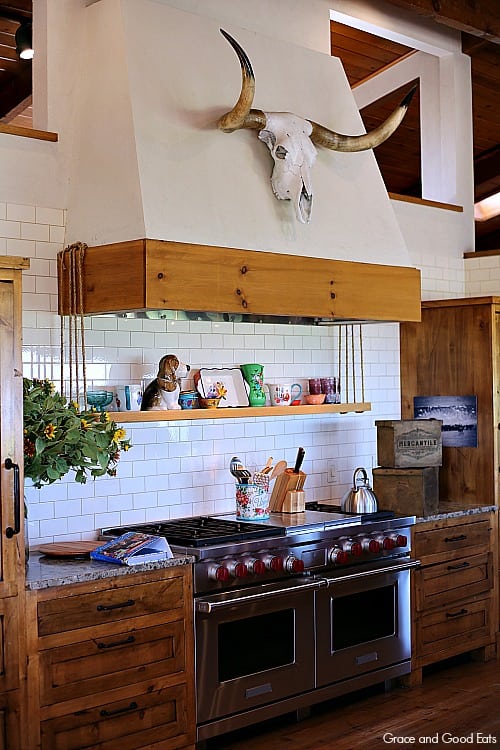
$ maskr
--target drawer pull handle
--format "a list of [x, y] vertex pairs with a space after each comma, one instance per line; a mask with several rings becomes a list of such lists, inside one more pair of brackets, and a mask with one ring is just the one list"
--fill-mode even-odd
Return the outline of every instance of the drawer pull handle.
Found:
[[136, 701], [132, 701], [129, 705], [122, 708], [116, 709], [111, 711], [104, 709], [99, 712], [102, 717], [109, 717], [114, 716], [135, 710], [139, 707]]
[[132, 634], [125, 639], [121, 641], [113, 642], [108, 644], [101, 642], [98, 643], [97, 646], [100, 649], [107, 649], [121, 646], [130, 644], [135, 642], [135, 638]]
[[133, 606], [135, 605], [135, 600], [130, 599], [125, 602], [113, 604], [114, 605], [97, 605], [97, 611], [101, 612], [102, 611], [110, 611], [122, 608]]
[[464, 562], [453, 565], [448, 565], [447, 568], [449, 570], [456, 570], [466, 568], [470, 566], [470, 562], [465, 561]]
[[453, 613], [446, 613], [446, 617], [451, 618], [468, 614], [468, 610], [464, 608], [462, 608], [459, 612]]
[[446, 537], [444, 541], [447, 542], [455, 542], [464, 540], [468, 537], [466, 536], [468, 535], [463, 534], [453, 537], [450, 538]]

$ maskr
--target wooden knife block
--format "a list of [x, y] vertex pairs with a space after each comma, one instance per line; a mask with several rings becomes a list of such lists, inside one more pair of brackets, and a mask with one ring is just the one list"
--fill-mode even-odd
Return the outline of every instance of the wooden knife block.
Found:
[[300, 509], [288, 510], [285, 503], [287, 492], [294, 491], [303, 487], [306, 476], [305, 472], [300, 471], [296, 473], [286, 471], [276, 478], [274, 486], [271, 495], [269, 507], [271, 512], [303, 512], [304, 506]]

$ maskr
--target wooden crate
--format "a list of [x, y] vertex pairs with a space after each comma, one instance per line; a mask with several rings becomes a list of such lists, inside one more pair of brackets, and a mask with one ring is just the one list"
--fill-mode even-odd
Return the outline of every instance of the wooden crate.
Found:
[[442, 420], [426, 419], [424, 420], [380, 420], [375, 422], [377, 429], [377, 462], [380, 467], [393, 468], [409, 468], [442, 466]]
[[420, 517], [425, 517], [436, 513], [439, 505], [439, 467], [432, 467], [405, 469], [384, 468], [378, 467], [373, 470], [373, 489], [377, 498], [379, 510], [392, 510], [399, 515], [414, 515]]

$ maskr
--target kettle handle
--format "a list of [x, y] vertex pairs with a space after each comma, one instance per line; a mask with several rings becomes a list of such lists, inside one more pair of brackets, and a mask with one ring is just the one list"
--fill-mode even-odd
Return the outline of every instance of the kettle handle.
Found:
[[368, 484], [368, 476], [366, 471], [363, 467], [359, 467], [354, 471], [353, 478], [353, 487], [355, 490], [357, 486], [356, 481], [356, 477], [359, 472], [362, 472], [365, 485]]

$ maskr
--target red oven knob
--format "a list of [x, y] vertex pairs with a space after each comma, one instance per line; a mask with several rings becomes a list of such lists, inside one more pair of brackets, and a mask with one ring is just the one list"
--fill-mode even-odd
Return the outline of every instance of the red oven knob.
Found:
[[408, 540], [406, 536], [401, 534], [397, 534], [395, 538], [395, 546], [398, 547], [406, 547], [408, 542]]
[[383, 540], [382, 545], [384, 550], [391, 550], [395, 548], [396, 544], [394, 539], [390, 537], [384, 537]]
[[266, 571], [266, 566], [263, 561], [258, 559], [253, 558], [246, 561], [247, 568], [250, 574], [259, 575], [263, 575]]
[[329, 556], [330, 562], [337, 564], [344, 564], [348, 562], [349, 558], [349, 553], [337, 547], [335, 547], [330, 551]]
[[380, 552], [381, 546], [380, 542], [376, 539], [365, 538], [362, 543], [364, 550], [370, 553], [375, 554]]
[[300, 573], [304, 571], [304, 564], [303, 560], [299, 559], [292, 555], [286, 559], [285, 564], [285, 568], [286, 572], [294, 574]]
[[279, 557], [273, 556], [269, 556], [264, 559], [264, 563], [267, 569], [275, 572], [279, 572], [283, 570], [283, 559]]
[[228, 581], [230, 577], [230, 573], [227, 567], [223, 565], [213, 566], [209, 567], [208, 573], [208, 577], [213, 580], [224, 583]]
[[245, 578], [248, 574], [248, 570], [247, 565], [241, 562], [231, 560], [226, 563], [230, 576], [237, 578]]
[[354, 542], [351, 538], [342, 543], [342, 550], [348, 554], [346, 555], [358, 556], [362, 554], [362, 545], [358, 542]]

